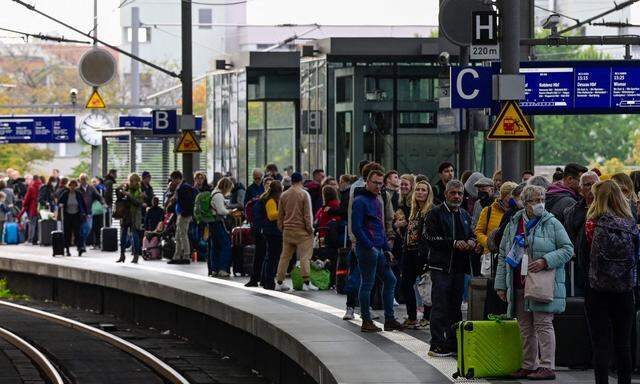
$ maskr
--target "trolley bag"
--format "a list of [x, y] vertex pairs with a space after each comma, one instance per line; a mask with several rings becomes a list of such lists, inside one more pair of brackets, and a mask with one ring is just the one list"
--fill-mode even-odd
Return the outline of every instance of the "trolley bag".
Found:
[[[63, 229], [62, 231], [63, 222], [62, 219], [59, 223], [60, 227], [58, 227], [58, 222], [55, 223], [57, 227], [55, 231], [51, 232], [51, 237], [52, 255], [53, 257], [58, 256], [64, 256], [65, 246], [65, 241]], [[63, 218], [63, 212], [64, 211], [60, 210], [61, 218]]]
[[[250, 275], [253, 268], [255, 257], [255, 245], [247, 245], [240, 249], [242, 260], [242, 269], [237, 271], [242, 273], [245, 277], [246, 276]], [[234, 268], [234, 274], [236, 271]]]
[[57, 229], [57, 224], [56, 220], [48, 219], [42, 219], [38, 221], [38, 234], [39, 244], [42, 246], [51, 246], [51, 233]]
[[468, 379], [496, 377], [504, 377], [519, 370], [523, 359], [520, 333], [517, 321], [513, 320], [503, 320], [496, 318], [498, 320], [478, 321], [463, 321], [454, 325], [457, 338], [457, 364], [458, 370], [453, 374], [454, 380], [461, 376]]
[[584, 298], [578, 297], [566, 297], [566, 310], [562, 313], [554, 315], [553, 323], [556, 339], [556, 365], [565, 367], [585, 369], [591, 367], [592, 350], [587, 322], [584, 309]]
[[106, 252], [118, 252], [118, 236], [117, 229], [107, 225], [107, 215], [103, 213], [103, 226], [100, 231], [101, 241], [101, 251]]
[[346, 285], [348, 278], [349, 274], [350, 260], [350, 248], [339, 248], [338, 251], [338, 256], [336, 266], [336, 284], [336, 292], [339, 294], [346, 294]]
[[253, 261], [253, 255], [255, 252], [251, 250], [246, 250], [247, 247], [254, 244], [254, 239], [249, 226], [234, 227], [231, 232], [232, 248], [232, 266], [234, 274], [239, 273], [244, 276], [252, 271]]
[[9, 245], [18, 244], [20, 239], [19, 230], [19, 224], [16, 222], [5, 222], [3, 232], [3, 242]]

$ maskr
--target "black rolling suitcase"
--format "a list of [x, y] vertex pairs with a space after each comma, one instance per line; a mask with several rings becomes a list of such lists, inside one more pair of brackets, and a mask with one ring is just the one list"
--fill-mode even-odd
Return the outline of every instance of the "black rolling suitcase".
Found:
[[[52, 256], [64, 256], [65, 247], [65, 243], [64, 232], [61, 230], [56, 228], [56, 230], [51, 232], [51, 236]], [[61, 211], [61, 217], [63, 220], [63, 212]], [[60, 226], [62, 226], [64, 222], [60, 221]], [[59, 224], [56, 222], [56, 226]]]
[[103, 216], [103, 226], [100, 231], [101, 241], [101, 251], [106, 252], [118, 252], [118, 239], [117, 228], [107, 227], [107, 211]]
[[335, 280], [336, 282], [336, 292], [339, 294], [346, 294], [345, 289], [349, 274], [350, 262], [350, 248], [339, 248], [338, 251], [338, 256], [336, 264]]
[[49, 246], [52, 244], [51, 237], [52, 232], [57, 231], [57, 221], [48, 219], [42, 219], [38, 221], [38, 238], [40, 246]]
[[555, 314], [553, 322], [556, 339], [556, 365], [571, 368], [580, 368], [585, 369], [591, 367], [592, 351], [590, 338], [584, 306], [584, 298], [580, 297], [568, 297], [566, 300], [566, 308], [563, 314]]

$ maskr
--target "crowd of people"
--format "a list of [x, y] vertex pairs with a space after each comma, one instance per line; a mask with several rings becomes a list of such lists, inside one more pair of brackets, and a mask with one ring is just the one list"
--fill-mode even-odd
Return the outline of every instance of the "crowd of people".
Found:
[[[171, 264], [187, 264], [196, 259], [206, 260], [209, 277], [228, 278], [234, 274], [231, 229], [248, 224], [255, 248], [247, 285], [281, 292], [291, 290], [285, 279], [297, 262], [303, 282], [301, 290], [316, 291], [311, 272], [317, 260], [331, 273], [331, 287], [341, 284], [346, 297], [345, 320], [355, 319], [355, 308], [359, 306], [363, 332], [380, 332], [370, 308], [377, 299], [384, 308], [384, 331], [431, 328], [430, 356], [439, 357], [456, 355], [457, 341], [451, 325], [461, 321], [471, 275], [494, 278], [496, 295], [505, 302], [506, 316], [517, 318], [523, 342], [523, 365], [513, 378], [555, 379], [555, 350], [554, 315], [564, 312], [566, 295], [585, 296], [585, 309], [593, 348], [596, 383], [607, 383], [611, 344], [614, 348], [619, 383], [631, 383], [631, 338], [636, 309], [634, 294], [637, 283], [640, 171], [608, 176], [574, 163], [557, 170], [551, 180], [526, 170], [518, 180], [505, 180], [500, 170], [487, 177], [479, 172], [463, 171], [458, 179], [454, 163], [441, 162], [434, 180], [420, 174], [402, 174], [371, 161], [360, 161], [357, 175], [328, 176], [319, 168], [309, 175], [291, 171], [281, 174], [274, 164], [252, 171], [251, 184], [246, 187], [231, 175], [216, 174], [210, 185], [204, 172], [196, 172], [190, 185], [179, 170], [171, 173], [165, 191], [155, 196], [149, 172], [129, 174], [125, 183], [119, 184], [115, 169], [102, 178], [65, 179], [55, 170], [51, 176], [25, 176], [11, 169], [0, 180], [0, 222], [20, 221], [26, 214], [26, 241], [37, 244], [37, 222], [47, 211], [63, 222], [67, 256], [73, 243], [81, 257], [87, 243], [100, 248], [100, 229], [116, 217], [120, 222], [120, 262], [124, 262], [126, 249], [130, 248], [134, 263], [148, 254], [143, 244], [153, 236], [163, 240]], [[397, 321], [394, 306], [406, 304], [407, 319]], [[568, 285], [568, 264], [575, 261], [574, 284]], [[347, 277], [337, 274], [337, 265], [347, 262]], [[427, 280], [428, 288], [418, 289]]]

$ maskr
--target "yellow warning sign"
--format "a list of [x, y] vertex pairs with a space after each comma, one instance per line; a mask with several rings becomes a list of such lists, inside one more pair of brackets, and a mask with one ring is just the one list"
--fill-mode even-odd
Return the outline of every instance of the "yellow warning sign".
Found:
[[196, 153], [203, 152], [194, 133], [194, 131], [190, 130], [185, 130], [182, 134], [175, 149], [175, 153]]
[[97, 88], [93, 90], [93, 92], [86, 105], [85, 108], [90, 109], [101, 109], [106, 108], [106, 105], [103, 99], [98, 92]]
[[487, 136], [487, 140], [502, 140], [525, 141], [535, 140], [535, 135], [528, 121], [516, 101], [507, 101], [491, 128], [490, 132]]

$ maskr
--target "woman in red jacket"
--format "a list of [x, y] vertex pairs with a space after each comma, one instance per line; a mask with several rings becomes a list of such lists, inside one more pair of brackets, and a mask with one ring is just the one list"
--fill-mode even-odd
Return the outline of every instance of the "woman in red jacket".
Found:
[[342, 220], [340, 205], [340, 201], [338, 198], [338, 191], [334, 186], [326, 185], [322, 188], [323, 206], [317, 212], [315, 216], [315, 224], [318, 234], [318, 244], [319, 248], [318, 257], [325, 262], [330, 261], [325, 265], [331, 272], [331, 278], [330, 282], [331, 286], [335, 286], [335, 273], [338, 250], [334, 244], [327, 243], [327, 236], [330, 223], [334, 222], [338, 222]]
[[17, 217], [18, 223], [25, 212], [26, 212], [29, 220], [28, 227], [28, 241], [32, 242], [33, 245], [37, 245], [37, 239], [38, 209], [38, 195], [41, 184], [41, 181], [39, 177], [34, 175], [33, 179], [28, 188], [25, 197], [23, 201], [22, 208]]

